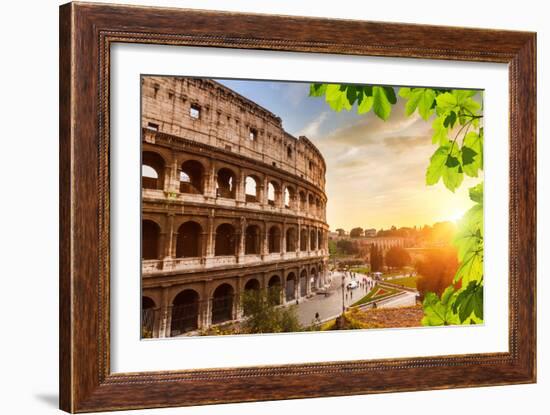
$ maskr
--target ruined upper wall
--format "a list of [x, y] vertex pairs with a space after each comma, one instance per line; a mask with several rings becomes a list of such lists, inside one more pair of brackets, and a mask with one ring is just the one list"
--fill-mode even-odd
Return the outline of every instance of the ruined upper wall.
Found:
[[283, 130], [281, 119], [271, 112], [228, 88], [212, 80], [197, 78], [150, 76], [144, 76], [142, 80], [142, 127], [200, 142], [228, 150], [282, 169], [298, 176], [324, 189], [326, 165], [321, 152], [305, 137], [296, 138]]

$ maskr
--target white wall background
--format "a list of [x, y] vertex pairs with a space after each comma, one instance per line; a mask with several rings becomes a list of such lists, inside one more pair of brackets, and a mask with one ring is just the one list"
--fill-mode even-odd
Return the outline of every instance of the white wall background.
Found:
[[[58, 6], [60, 2], [52, 0], [28, 0], [2, 3], [0, 85], [2, 159], [0, 170], [2, 181], [0, 227], [2, 295], [0, 378], [2, 386], [1, 412], [44, 414], [57, 412], [57, 374], [58, 234]], [[456, 2], [395, 0], [386, 2], [266, 0], [252, 2], [244, 0], [133, 1], [138, 4], [328, 17], [538, 31], [539, 195], [539, 253], [538, 266], [539, 332], [539, 384], [528, 385], [331, 398], [211, 406], [132, 412], [166, 414], [270, 414], [307, 412], [325, 414], [341, 411], [364, 413], [395, 413], [405, 411], [410, 414], [442, 412], [447, 415], [468, 413], [539, 414], [548, 412], [550, 382], [549, 331], [550, 308], [543, 298], [550, 285], [545, 279], [548, 268], [548, 216], [543, 214], [550, 210], [542, 184], [549, 179], [549, 163], [544, 163], [542, 156], [550, 153], [549, 137], [548, 106], [545, 100], [550, 99], [550, 83], [545, 83], [543, 70], [550, 62], [548, 14], [544, 2], [534, 0], [489, 2], [466, 0]]]

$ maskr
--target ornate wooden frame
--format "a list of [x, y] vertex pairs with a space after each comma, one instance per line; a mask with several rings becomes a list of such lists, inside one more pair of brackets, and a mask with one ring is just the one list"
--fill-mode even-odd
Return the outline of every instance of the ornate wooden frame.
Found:
[[[70, 3], [60, 7], [60, 408], [66, 411], [79, 412], [328, 396], [536, 382], [536, 33], [341, 20], [78, 3]], [[509, 67], [510, 103], [510, 281], [509, 352], [416, 358], [298, 364], [278, 366], [137, 373], [110, 373], [109, 332], [109, 71], [110, 45], [115, 42], [181, 45], [453, 60], [508, 63]]]

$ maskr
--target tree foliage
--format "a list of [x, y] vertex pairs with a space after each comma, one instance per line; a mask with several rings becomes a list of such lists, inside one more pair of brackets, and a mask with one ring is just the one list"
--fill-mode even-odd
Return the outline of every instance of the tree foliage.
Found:
[[384, 260], [382, 251], [378, 248], [376, 244], [372, 244], [370, 247], [370, 268], [372, 272], [378, 272], [382, 271], [384, 263]]
[[418, 261], [415, 265], [416, 270], [418, 274], [417, 283], [417, 289], [425, 299], [430, 292], [441, 296], [446, 288], [452, 285], [458, 266], [457, 250], [452, 247], [447, 248], [437, 249], [431, 250], [424, 255], [422, 260]]
[[350, 233], [350, 237], [355, 238], [361, 237], [363, 234], [363, 228], [359, 227], [354, 227], [356, 228], [351, 229]]
[[[483, 146], [484, 132], [482, 124], [482, 91], [460, 89], [418, 88], [400, 87], [397, 95], [404, 100], [405, 115], [410, 116], [417, 112], [424, 121], [431, 121], [432, 131], [432, 143], [435, 147], [426, 169], [426, 184], [430, 186], [442, 182], [444, 186], [454, 193], [462, 184], [465, 176], [478, 177], [483, 168]], [[423, 322], [427, 325], [444, 324], [470, 324], [482, 322], [483, 314], [483, 181], [476, 186], [470, 189], [470, 197], [474, 205], [462, 218], [454, 243], [457, 248], [459, 266], [447, 289], [438, 294], [426, 295], [424, 301], [425, 318]], [[359, 114], [366, 114], [372, 110], [376, 116], [385, 121], [390, 117], [393, 105], [397, 103], [396, 89], [390, 86], [316, 83], [310, 85], [310, 97], [324, 97], [328, 105], [335, 111], [351, 110], [355, 105]]]
[[244, 331], [248, 333], [268, 333], [291, 332], [301, 331], [302, 328], [298, 321], [294, 307], [288, 307], [282, 308], [277, 306], [281, 297], [281, 289], [277, 287], [273, 287], [266, 292], [255, 290], [246, 290], [243, 294], [241, 300], [243, 309], [247, 318], [243, 324]]
[[385, 262], [388, 267], [395, 268], [401, 268], [411, 263], [411, 258], [408, 252], [404, 248], [397, 246], [389, 248], [386, 253], [385, 258]]

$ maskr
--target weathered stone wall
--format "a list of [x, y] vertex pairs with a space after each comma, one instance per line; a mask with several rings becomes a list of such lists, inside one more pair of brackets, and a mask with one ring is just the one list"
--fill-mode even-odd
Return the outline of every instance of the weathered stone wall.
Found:
[[[222, 148], [282, 169], [315, 184], [324, 190], [326, 166], [323, 157], [315, 146], [305, 137], [295, 138], [283, 130], [281, 119], [272, 113], [226, 87], [214, 81], [205, 79], [172, 77], [142, 77], [142, 125], [145, 129], [152, 124], [158, 126], [158, 131]], [[199, 109], [199, 118], [193, 118], [190, 114], [192, 106]], [[250, 139], [251, 130], [256, 132], [256, 139]]]
[[[239, 305], [241, 294], [248, 289], [266, 290], [275, 284], [282, 289], [281, 303], [302, 301], [327, 283], [328, 227], [326, 222], [325, 165], [321, 153], [305, 138], [295, 139], [282, 130], [280, 118], [214, 81], [184, 78], [143, 77], [142, 82], [142, 163], [151, 173], [142, 179], [142, 276], [144, 319], [149, 321], [148, 333], [154, 337], [165, 337], [208, 327], [217, 322], [239, 319], [244, 314]], [[254, 195], [246, 185], [251, 179], [255, 184]]]

